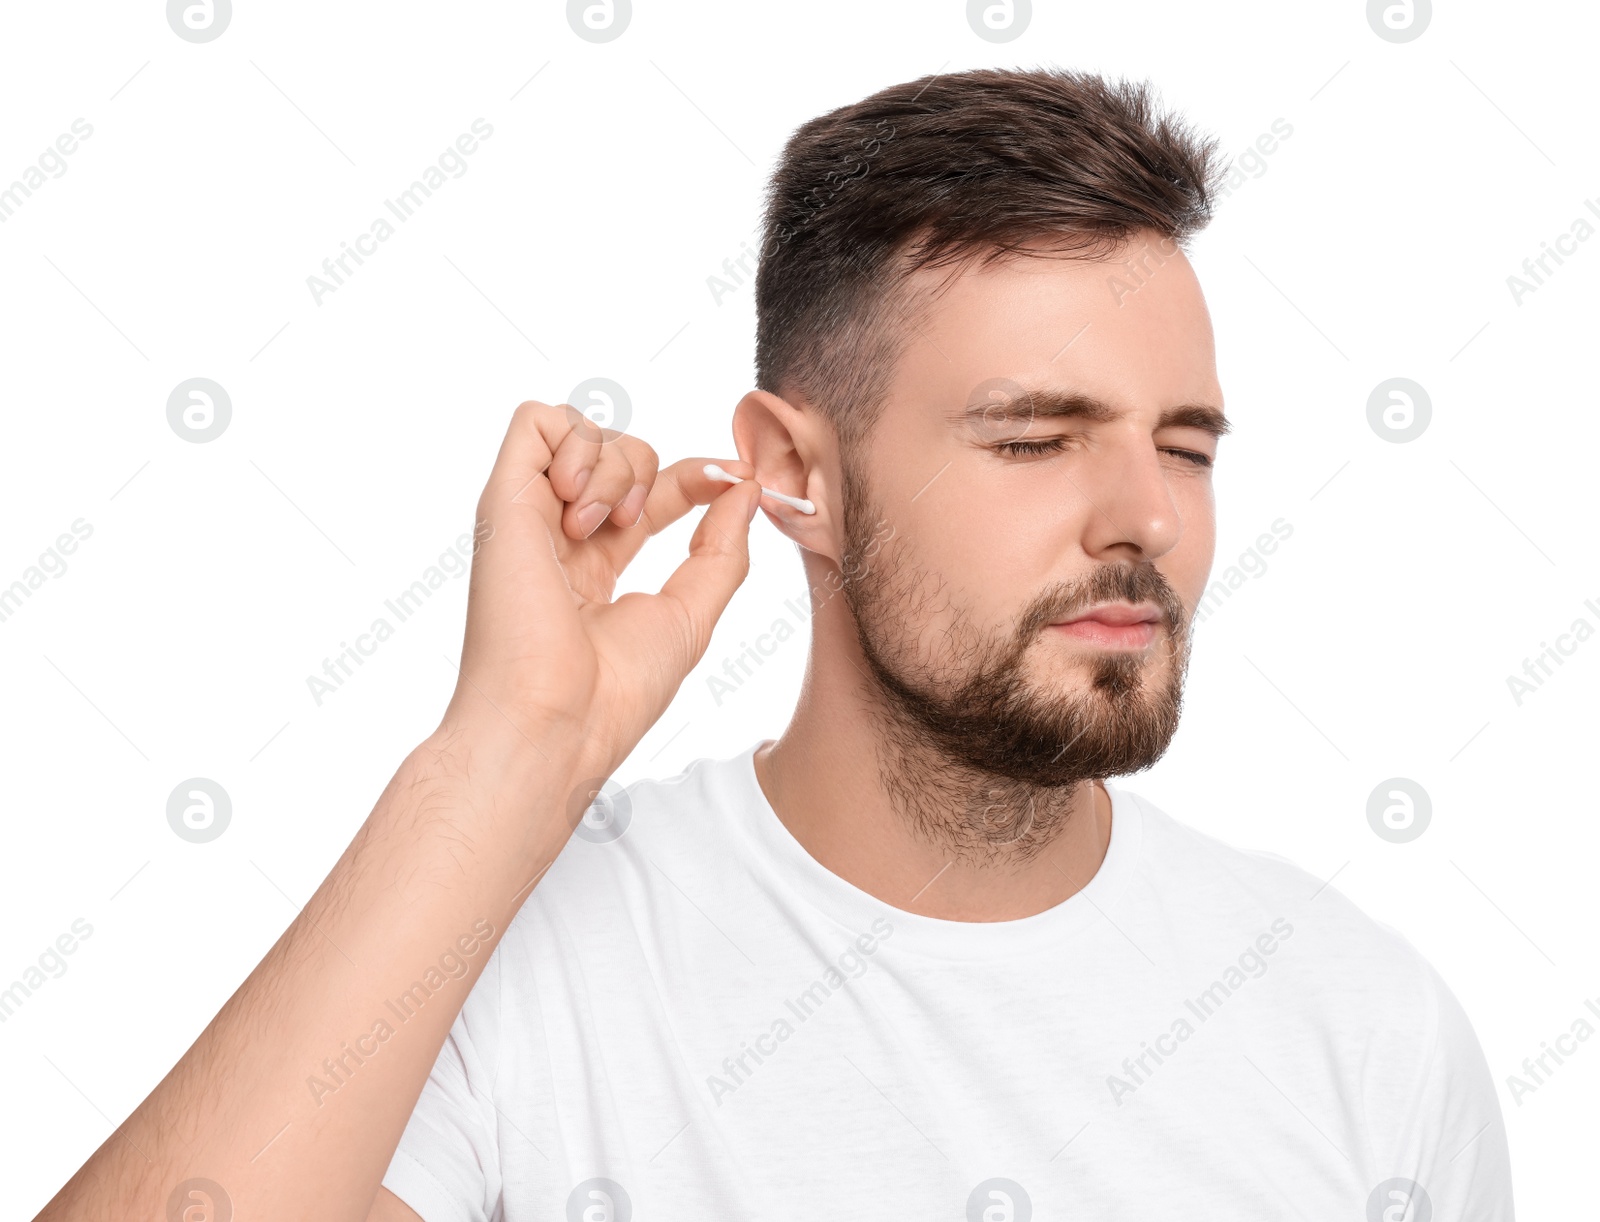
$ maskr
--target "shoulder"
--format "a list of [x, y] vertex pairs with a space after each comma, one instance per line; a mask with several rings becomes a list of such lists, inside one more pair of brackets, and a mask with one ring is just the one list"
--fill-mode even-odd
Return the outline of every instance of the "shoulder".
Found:
[[1337, 888], [1338, 867], [1321, 876], [1276, 853], [1234, 845], [1174, 818], [1148, 800], [1123, 791], [1137, 805], [1142, 823], [1140, 879], [1145, 900], [1199, 931], [1210, 931], [1220, 940], [1227, 937], [1242, 947], [1249, 941], [1272, 975], [1293, 979], [1293, 987], [1276, 990], [1283, 1004], [1302, 1010], [1310, 1021], [1368, 1035], [1381, 1029], [1396, 1055], [1406, 1061], [1425, 1062], [1454, 1002], [1438, 973], [1414, 944], [1396, 928], [1367, 914]]
[[[715, 831], [731, 819], [741, 800], [740, 782], [752, 747], [734, 756], [695, 758], [675, 774], [636, 779], [624, 785], [609, 779], [595, 789], [576, 794], [569, 806], [569, 821], [574, 829], [569, 848], [586, 844], [619, 847], [645, 850], [654, 843]], [[562, 858], [580, 859], [582, 855], [564, 851]]]
[[720, 861], [734, 851], [735, 837], [728, 835], [744, 801], [741, 783], [753, 746], [731, 757], [694, 759], [673, 775], [640, 778], [623, 785], [613, 780], [595, 781], [574, 792], [565, 808], [572, 834], [545, 874], [541, 876], [511, 927], [512, 934], [531, 921], [530, 911], [553, 915], [582, 908], [590, 920], [609, 910], [635, 909], [644, 893], [716, 869]]
[[[1498, 1222], [1511, 1217], [1511, 1175], [1506, 1133], [1494, 1080], [1476, 1033], [1461, 1003], [1433, 964], [1399, 930], [1366, 914], [1336, 887], [1337, 868], [1320, 877], [1278, 854], [1234, 846], [1175, 819], [1145, 799], [1133, 797], [1142, 820], [1142, 880], [1154, 912], [1163, 912], [1162, 895], [1179, 905], [1165, 919], [1224, 932], [1206, 951], [1225, 952], [1227, 940], [1243, 952], [1219, 973], [1223, 981], [1262, 978], [1247, 984], [1258, 1005], [1226, 1010], [1244, 1044], [1283, 1090], [1306, 1102], [1322, 1099], [1328, 1115], [1342, 1106], [1360, 1119], [1362, 1153], [1376, 1181], [1400, 1174], [1426, 1189], [1435, 1216]], [[1258, 925], [1268, 929], [1268, 939], [1245, 943], [1245, 935]], [[1220, 954], [1200, 967], [1223, 968]], [[1206, 993], [1206, 1006], [1228, 990]]]
[[1141, 856], [1145, 875], [1155, 884], [1200, 913], [1218, 915], [1267, 912], [1300, 919], [1324, 950], [1375, 960], [1414, 974], [1427, 966], [1424, 957], [1397, 929], [1366, 914], [1336, 887], [1340, 866], [1321, 877], [1278, 853], [1232, 844], [1173, 817], [1149, 800], [1122, 789], [1118, 792], [1136, 804], [1141, 818]]

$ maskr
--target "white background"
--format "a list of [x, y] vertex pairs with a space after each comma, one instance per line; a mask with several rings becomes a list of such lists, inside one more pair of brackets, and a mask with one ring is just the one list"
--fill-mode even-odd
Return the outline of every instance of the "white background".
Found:
[[[1293, 535], [1199, 630], [1182, 729], [1166, 759], [1125, 785], [1213, 836], [1290, 857], [1405, 933], [1439, 968], [1472, 1016], [1502, 1094], [1523, 1217], [1546, 1217], [1591, 1196], [1600, 1039], [1517, 1103], [1504, 1082], [1600, 998], [1592, 760], [1600, 641], [1587, 641], [1519, 707], [1506, 679], [1580, 617], [1600, 628], [1593, 504], [1597, 440], [1592, 351], [1600, 241], [1589, 241], [1518, 305], [1505, 282], [1600, 197], [1589, 72], [1599, 31], [1593, 8], [1448, 4], [1410, 44], [1380, 40], [1359, 3], [1040, 5], [1024, 35], [1001, 46], [975, 36], [961, 3], [638, 4], [623, 36], [600, 46], [576, 37], [560, 4], [239, 3], [223, 36], [200, 46], [175, 36], [159, 3], [7, 5], [0, 35], [0, 185], [17, 177], [81, 117], [94, 132], [0, 227], [6, 419], [0, 458], [0, 587], [18, 579], [80, 517], [94, 532], [0, 629], [7, 804], [0, 911], [0, 986], [19, 976], [79, 917], [95, 932], [0, 1028], [3, 1215], [30, 1216], [151, 1089], [270, 946], [350, 839], [402, 756], [434, 727], [454, 681], [467, 584], [453, 579], [319, 708], [305, 682], [462, 534], [514, 404], [563, 401], [583, 378], [614, 378], [632, 398], [631, 426], [664, 456], [731, 455], [730, 409], [752, 382], [753, 308], [748, 284], [716, 303], [706, 281], [756, 237], [764, 182], [787, 135], [806, 119], [895, 82], [968, 67], [1055, 64], [1155, 80], [1167, 101], [1237, 154], [1282, 118], [1294, 132], [1226, 202], [1193, 254], [1214, 315], [1231, 436], [1218, 469], [1219, 573], [1281, 516]], [[794, 548], [758, 519], [752, 568], [699, 669], [615, 779], [660, 775], [782, 732], [804, 668], [803, 579]], [[306, 282], [479, 117], [494, 134], [342, 287], [316, 304]], [[199, 775], [232, 795], [232, 824], [210, 844], [184, 842], [166, 824], [167, 794]], [[1417, 441], [1395, 445], [1367, 424], [1368, 392], [1397, 375], [1428, 389], [1433, 420]], [[192, 376], [225, 386], [234, 415], [219, 439], [194, 445], [167, 425], [167, 394]], [[1398, 775], [1431, 795], [1433, 822], [1418, 840], [1393, 845], [1367, 825], [1367, 795]], [[780, 616], [803, 630], [719, 706], [705, 678]], [[645, 550], [624, 585], [653, 590], [684, 554], [692, 517]]]

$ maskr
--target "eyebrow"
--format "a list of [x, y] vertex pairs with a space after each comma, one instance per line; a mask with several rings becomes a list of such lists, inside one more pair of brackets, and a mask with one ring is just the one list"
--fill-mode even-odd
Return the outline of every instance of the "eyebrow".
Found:
[[[955, 418], [961, 422], [982, 420], [994, 423], [1056, 418], [1073, 418], [1095, 423], [1114, 423], [1125, 415], [1123, 411], [1096, 397], [1081, 393], [1021, 388], [1021, 392], [1008, 402], [990, 401], [970, 404]], [[1206, 404], [1181, 404], [1162, 410], [1156, 428], [1185, 427], [1201, 430], [1219, 439], [1231, 431], [1232, 425], [1220, 408]]]

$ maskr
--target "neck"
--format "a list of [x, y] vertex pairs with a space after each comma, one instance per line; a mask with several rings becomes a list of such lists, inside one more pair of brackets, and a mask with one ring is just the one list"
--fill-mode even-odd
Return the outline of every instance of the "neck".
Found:
[[838, 876], [891, 905], [916, 914], [950, 920], [1003, 921], [1030, 916], [1059, 904], [1084, 886], [1100, 867], [1110, 840], [1110, 798], [1097, 780], [1064, 787], [1038, 786], [969, 769], [940, 754], [925, 732], [905, 720], [872, 682], [842, 598], [824, 601], [814, 612], [812, 648], [801, 698], [783, 736], [755, 751], [756, 777], [779, 819], [810, 855]]

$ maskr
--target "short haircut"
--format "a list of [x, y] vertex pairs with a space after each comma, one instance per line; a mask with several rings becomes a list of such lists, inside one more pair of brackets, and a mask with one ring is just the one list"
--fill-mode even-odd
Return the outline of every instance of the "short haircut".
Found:
[[894, 86], [808, 121], [790, 136], [768, 188], [756, 288], [756, 385], [787, 398], [801, 397], [828, 418], [848, 449], [867, 434], [883, 408], [894, 370], [924, 302], [909, 300], [905, 281], [917, 269], [991, 261], [1040, 242], [1074, 257], [1104, 258], [1139, 230], [1152, 230], [1187, 252], [1189, 238], [1209, 223], [1226, 166], [1217, 155], [1217, 140], [1197, 135], [1177, 116], [1160, 113], [1149, 86], [1061, 69], [1043, 68], [936, 75]]

